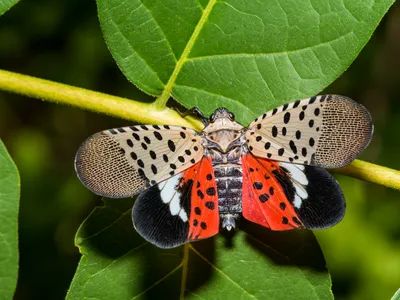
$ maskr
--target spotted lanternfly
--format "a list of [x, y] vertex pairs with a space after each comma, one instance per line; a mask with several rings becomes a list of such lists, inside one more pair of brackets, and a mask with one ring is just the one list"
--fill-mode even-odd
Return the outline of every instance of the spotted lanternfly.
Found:
[[162, 248], [176, 247], [184, 243], [210, 237], [218, 233], [220, 228], [227, 230], [235, 228], [237, 220], [241, 217], [272, 230], [289, 230], [297, 228], [323, 228], [334, 225], [342, 219], [345, 209], [344, 197], [336, 181], [324, 168], [338, 168], [350, 163], [370, 142], [373, 130], [370, 114], [363, 106], [346, 97], [334, 95], [324, 95], [298, 101], [278, 107], [257, 118], [246, 128], [234, 121], [234, 115], [225, 108], [219, 108], [211, 116], [204, 130], [199, 132], [183, 127], [164, 125], [140, 125], [107, 130], [95, 134], [86, 140], [77, 152], [75, 163], [77, 174], [84, 185], [96, 194], [111, 198], [130, 197], [139, 193], [132, 211], [133, 224], [139, 234], [148, 241]]

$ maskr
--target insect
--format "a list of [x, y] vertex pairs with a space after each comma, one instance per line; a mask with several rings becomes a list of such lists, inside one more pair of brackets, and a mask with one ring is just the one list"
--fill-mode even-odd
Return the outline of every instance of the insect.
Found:
[[140, 125], [106, 130], [90, 136], [78, 150], [75, 161], [75, 168], [79, 178], [85, 186], [98, 195], [113, 198], [129, 197], [139, 194], [132, 209], [133, 226], [143, 238], [161, 248], [175, 247], [187, 242], [208, 238], [217, 234], [220, 229], [231, 230], [237, 226], [237, 222], [241, 217], [271, 230], [289, 230], [297, 228], [315, 229], [332, 226], [342, 219], [345, 209], [344, 197], [336, 181], [324, 168], [338, 168], [350, 163], [369, 143], [372, 136], [373, 127], [370, 115], [365, 107], [346, 97], [335, 95], [323, 95], [293, 102], [276, 108], [255, 119], [247, 128], [235, 122], [233, 114], [224, 108], [219, 108], [213, 113], [204, 129], [200, 133], [184, 127], [164, 125]]

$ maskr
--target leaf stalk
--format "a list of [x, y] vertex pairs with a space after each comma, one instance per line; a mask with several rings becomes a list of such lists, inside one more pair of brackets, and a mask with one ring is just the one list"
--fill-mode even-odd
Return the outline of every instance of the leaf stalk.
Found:
[[368, 162], [360, 160], [355, 160], [350, 164], [341, 168], [332, 170], [332, 172], [350, 176], [355, 178], [387, 187], [398, 190], [400, 190], [400, 171], [389, 168]]
[[166, 107], [162, 109], [157, 109], [153, 103], [145, 103], [130, 99], [115, 96], [55, 82], [30, 76], [3, 70], [0, 70], [0, 90], [11, 92], [46, 101], [68, 105], [95, 112], [102, 113], [107, 115], [141, 123], [158, 124], [167, 124], [185, 126], [198, 129], [203, 127], [201, 122], [192, 118], [182, 118], [176, 111]]

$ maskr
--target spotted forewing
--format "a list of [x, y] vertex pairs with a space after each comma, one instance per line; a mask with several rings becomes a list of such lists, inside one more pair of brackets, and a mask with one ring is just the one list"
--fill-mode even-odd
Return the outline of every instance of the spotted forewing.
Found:
[[367, 109], [363, 106], [346, 97], [335, 95], [323, 95], [293, 102], [276, 108], [262, 115], [252, 122], [245, 134], [248, 147], [251, 153], [257, 156], [279, 161], [330, 168], [338, 168], [348, 164], [368, 145], [372, 136], [373, 128], [370, 115]]
[[132, 197], [153, 185], [181, 172], [199, 161], [203, 157], [204, 149], [201, 143], [201, 139], [194, 130], [176, 126], [139, 125], [107, 130], [95, 134], [85, 141], [79, 149], [76, 156], [75, 167], [79, 178], [90, 190], [99, 195], [112, 198]]

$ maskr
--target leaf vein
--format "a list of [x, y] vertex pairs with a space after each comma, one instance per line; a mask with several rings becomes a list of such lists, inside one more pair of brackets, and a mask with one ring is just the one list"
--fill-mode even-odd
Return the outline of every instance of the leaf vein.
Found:
[[173, 274], [182, 267], [182, 264], [180, 264], [164, 276], [158, 280], [156, 281], [151, 285], [143, 291], [140, 293], [131, 298], [132, 299], [136, 299], [144, 294], [148, 291], [156, 286], [164, 280]]
[[[135, 50], [129, 41], [128, 37], [126, 37], [122, 30], [121, 30], [119, 26], [114, 20], [115, 19], [110, 16], [109, 17], [110, 22], [114, 25], [114, 26], [120, 34], [122, 38], [126, 41], [126, 43], [131, 51], [136, 54], [138, 58], [142, 60], [148, 68], [155, 76], [161, 83], [163, 83], [158, 74], [149, 64], [144, 57], [140, 55], [138, 51]], [[108, 10], [106, 11], [110, 14], [110, 10]], [[124, 67], [120, 65], [121, 69], [122, 68]]]
[[160, 108], [165, 107], [166, 103], [170, 96], [173, 88], [175, 84], [177, 78], [182, 68], [186, 61], [188, 61], [188, 57], [198, 37], [212, 10], [217, 1], [218, 0], [210, 0], [207, 5], [202, 14], [198, 22], [181, 55], [175, 66], [175, 67], [161, 95], [156, 100], [155, 104]]
[[257, 297], [249, 292], [241, 286], [224, 272], [213, 264], [205, 257], [192, 246], [189, 246], [194, 253], [196, 254], [204, 261], [208, 264], [215, 270], [223, 276], [228, 280], [234, 285], [236, 286], [246, 294], [252, 298], [255, 299], [257, 299]]
[[188, 61], [195, 61], [215, 59], [228, 58], [250, 58], [259, 57], [266, 58], [270, 56], [286, 56], [297, 53], [309, 50], [322, 46], [328, 45], [339, 40], [343, 39], [349, 35], [353, 34], [353, 30], [345, 34], [327, 41], [314, 45], [296, 49], [283, 51], [259, 53], [231, 53], [215, 54], [200, 56], [192, 57], [188, 58]]
[[260, 70], [259, 66], [257, 62], [256, 57], [254, 57], [254, 63], [257, 71], [265, 85], [265, 86], [275, 100], [277, 98], [274, 94], [274, 93], [270, 87], [268, 83], [263, 76]]
[[140, 0], [141, 3], [146, 10], [151, 16], [154, 21], [155, 24], [160, 31], [162, 35], [163, 35], [168, 46], [173, 56], [175, 61], [177, 60], [177, 59], [174, 52], [173, 51], [171, 43], [161, 26], [158, 22], [154, 16], [152, 11], [144, 4], [142, 0]]
[[86, 240], [90, 239], [97, 236], [103, 232], [110, 228], [120, 220], [124, 218], [127, 214], [130, 214], [131, 210], [132, 209], [129, 209], [124, 212], [117, 218], [109, 224], [106, 226], [102, 228], [98, 231], [90, 235], [80, 239], [81, 243], [82, 242]]

